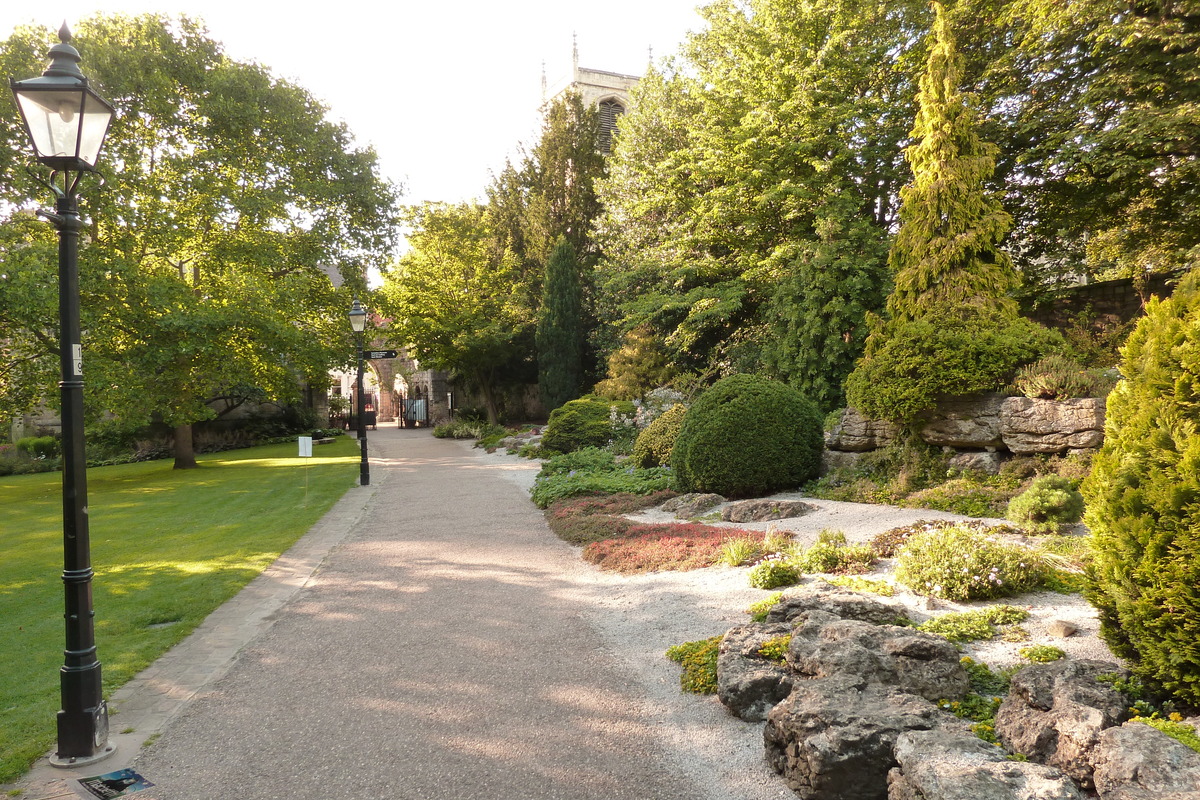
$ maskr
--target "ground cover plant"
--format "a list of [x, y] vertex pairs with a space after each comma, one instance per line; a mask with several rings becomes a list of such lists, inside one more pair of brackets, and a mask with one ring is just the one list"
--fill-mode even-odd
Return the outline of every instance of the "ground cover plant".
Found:
[[611, 451], [600, 447], [587, 447], [573, 452], [554, 456], [545, 461], [530, 491], [533, 502], [540, 508], [546, 508], [556, 500], [592, 494], [625, 493], [648, 495], [670, 489], [673, 485], [672, 471], [666, 467], [639, 469], [630, 464], [619, 462]]
[[1007, 605], [999, 605], [975, 610], [960, 612], [949, 612], [933, 618], [918, 626], [919, 630], [941, 636], [953, 642], [962, 642], [991, 639], [1004, 629], [1018, 624], [1028, 618], [1029, 614], [1026, 610]]
[[[193, 630], [215, 608], [237, 592], [316, 522], [356, 481], [358, 455], [355, 440], [345, 437], [314, 449], [314, 458], [298, 459], [295, 443], [260, 447], [200, 457], [198, 470], [173, 470], [170, 460], [88, 469], [88, 479], [97, 639], [106, 695], [121, 685]], [[0, 563], [0, 692], [4, 700], [0, 723], [0, 783], [14, 779], [54, 744], [63, 643], [61, 479], [56, 473], [0, 478], [0, 505], [4, 510], [0, 547], [6, 554]]]
[[585, 547], [582, 555], [585, 560], [607, 570], [630, 574], [654, 571], [699, 569], [715, 565], [720, 557], [722, 547], [727, 539], [741, 535], [756, 535], [756, 532], [740, 533], [731, 529], [695, 523], [658, 523], [635, 525], [629, 528], [623, 537], [593, 542]]
[[567, 498], [551, 503], [544, 513], [550, 527], [558, 537], [569, 543], [582, 546], [594, 541], [625, 536], [636, 523], [622, 516], [660, 504], [675, 494], [669, 491], [662, 491], [647, 495], [625, 493]]
[[717, 690], [717, 661], [722, 635], [707, 639], [684, 643], [670, 647], [666, 652], [666, 657], [682, 666], [681, 687], [684, 691], [700, 694], [715, 694]]
[[958, 601], [988, 599], [1015, 595], [1038, 587], [1044, 578], [1045, 569], [1039, 556], [1028, 548], [991, 538], [982, 532], [961, 525], [928, 530], [911, 537], [898, 551], [895, 579], [917, 593]]

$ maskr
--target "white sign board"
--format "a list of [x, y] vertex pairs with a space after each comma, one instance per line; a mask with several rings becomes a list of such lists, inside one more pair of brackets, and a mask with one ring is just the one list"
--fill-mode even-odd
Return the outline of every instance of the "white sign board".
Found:
[[299, 451], [299, 457], [312, 457], [313, 440], [311, 436], [303, 436], [298, 437]]

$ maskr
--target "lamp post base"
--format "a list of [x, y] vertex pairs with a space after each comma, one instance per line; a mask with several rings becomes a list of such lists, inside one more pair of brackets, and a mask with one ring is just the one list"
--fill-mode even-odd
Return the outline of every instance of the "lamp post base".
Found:
[[89, 756], [72, 757], [62, 758], [56, 753], [49, 757], [49, 762], [52, 766], [60, 768], [72, 768], [86, 766], [99, 762], [109, 757], [115, 753], [117, 748], [115, 744], [110, 743], [105, 745], [102, 750]]

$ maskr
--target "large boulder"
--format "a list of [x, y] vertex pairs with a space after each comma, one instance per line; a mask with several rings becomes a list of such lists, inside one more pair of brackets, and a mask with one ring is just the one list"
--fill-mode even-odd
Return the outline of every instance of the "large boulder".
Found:
[[788, 651], [788, 664], [801, 676], [815, 678], [851, 675], [863, 683], [888, 685], [935, 702], [941, 699], [958, 699], [966, 695], [969, 688], [969, 679], [954, 645], [943, 638], [904, 627], [874, 624], [852, 619], [842, 619], [823, 612], [815, 611], [809, 613], [793, 631]]
[[1085, 788], [1092, 787], [1095, 751], [1105, 729], [1120, 725], [1129, 718], [1129, 698], [1114, 689], [1110, 682], [1099, 680], [1101, 676], [1116, 675], [1127, 679], [1128, 672], [1112, 663], [1093, 660], [1068, 660], [1030, 666], [1013, 675], [1009, 692], [994, 718], [996, 735], [1007, 748], [1032, 760], [1059, 768]]
[[665, 512], [674, 513], [677, 519], [690, 519], [698, 516], [727, 501], [723, 496], [713, 493], [687, 493], [672, 498], [664, 503], [661, 508]]
[[790, 694], [796, 680], [794, 673], [781, 664], [766, 658], [758, 652], [768, 640], [789, 634], [792, 626], [788, 624], [749, 624], [730, 629], [723, 637], [718, 654], [718, 698], [735, 715], [744, 720], [757, 722], [765, 720], [769, 711]]
[[1005, 398], [999, 395], [989, 394], [966, 397], [952, 397], [941, 399], [935, 407], [921, 416], [918, 434], [923, 441], [936, 446], [979, 449], [1002, 445], [1000, 410]]
[[1132, 721], [1120, 727], [1107, 728], [1102, 734], [1094, 758], [1095, 764], [1094, 781], [1101, 800], [1197, 800], [1200, 796], [1200, 754], [1165, 734], [1143, 723]]
[[1058, 769], [1035, 763], [1010, 761], [1003, 750], [976, 737], [955, 732], [935, 729], [902, 733], [897, 740], [894, 753], [898, 766], [888, 773], [888, 800], [1083, 800], [1084, 796], [1070, 779]]
[[799, 682], [788, 698], [770, 710], [764, 732], [767, 760], [802, 800], [887, 800], [887, 774], [897, 763], [893, 752], [898, 739], [905, 732], [946, 727], [967, 733], [965, 723], [938, 709], [934, 703], [891, 687], [868, 683], [849, 675]]
[[1019, 397], [1011, 397], [1004, 400], [1000, 412], [1000, 432], [1004, 445], [1015, 454], [1063, 453], [1073, 450], [1086, 450], [1099, 448], [1104, 441], [1105, 399], [1087, 398], [1063, 400], [1048, 400]]
[[882, 420], [869, 420], [854, 408], [846, 408], [841, 413], [840, 418], [829, 431], [825, 431], [825, 447], [833, 451], [863, 452], [885, 447], [897, 439], [901, 432], [901, 428], [894, 423]]
[[793, 622], [812, 611], [819, 611], [839, 617], [858, 620], [878, 625], [892, 625], [905, 616], [902, 608], [874, 599], [863, 594], [822, 583], [815, 583], [802, 592], [787, 595], [768, 612], [766, 622]]
[[816, 506], [800, 501], [763, 499], [757, 499], [738, 502], [726, 507], [722, 512], [722, 520], [739, 523], [778, 520], [803, 516], [816, 510]]

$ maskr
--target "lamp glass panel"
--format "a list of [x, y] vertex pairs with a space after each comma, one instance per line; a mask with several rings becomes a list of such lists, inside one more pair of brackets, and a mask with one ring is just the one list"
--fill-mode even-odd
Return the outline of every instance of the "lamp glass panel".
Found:
[[83, 91], [62, 91], [22, 90], [16, 94], [20, 109], [29, 129], [38, 158], [53, 157], [75, 157], [77, 153], [80, 127], [79, 116], [82, 109], [84, 95]]
[[79, 157], [90, 166], [95, 166], [98, 160], [100, 151], [113, 116], [112, 111], [108, 106], [91, 93], [84, 95], [83, 116], [79, 129]]

